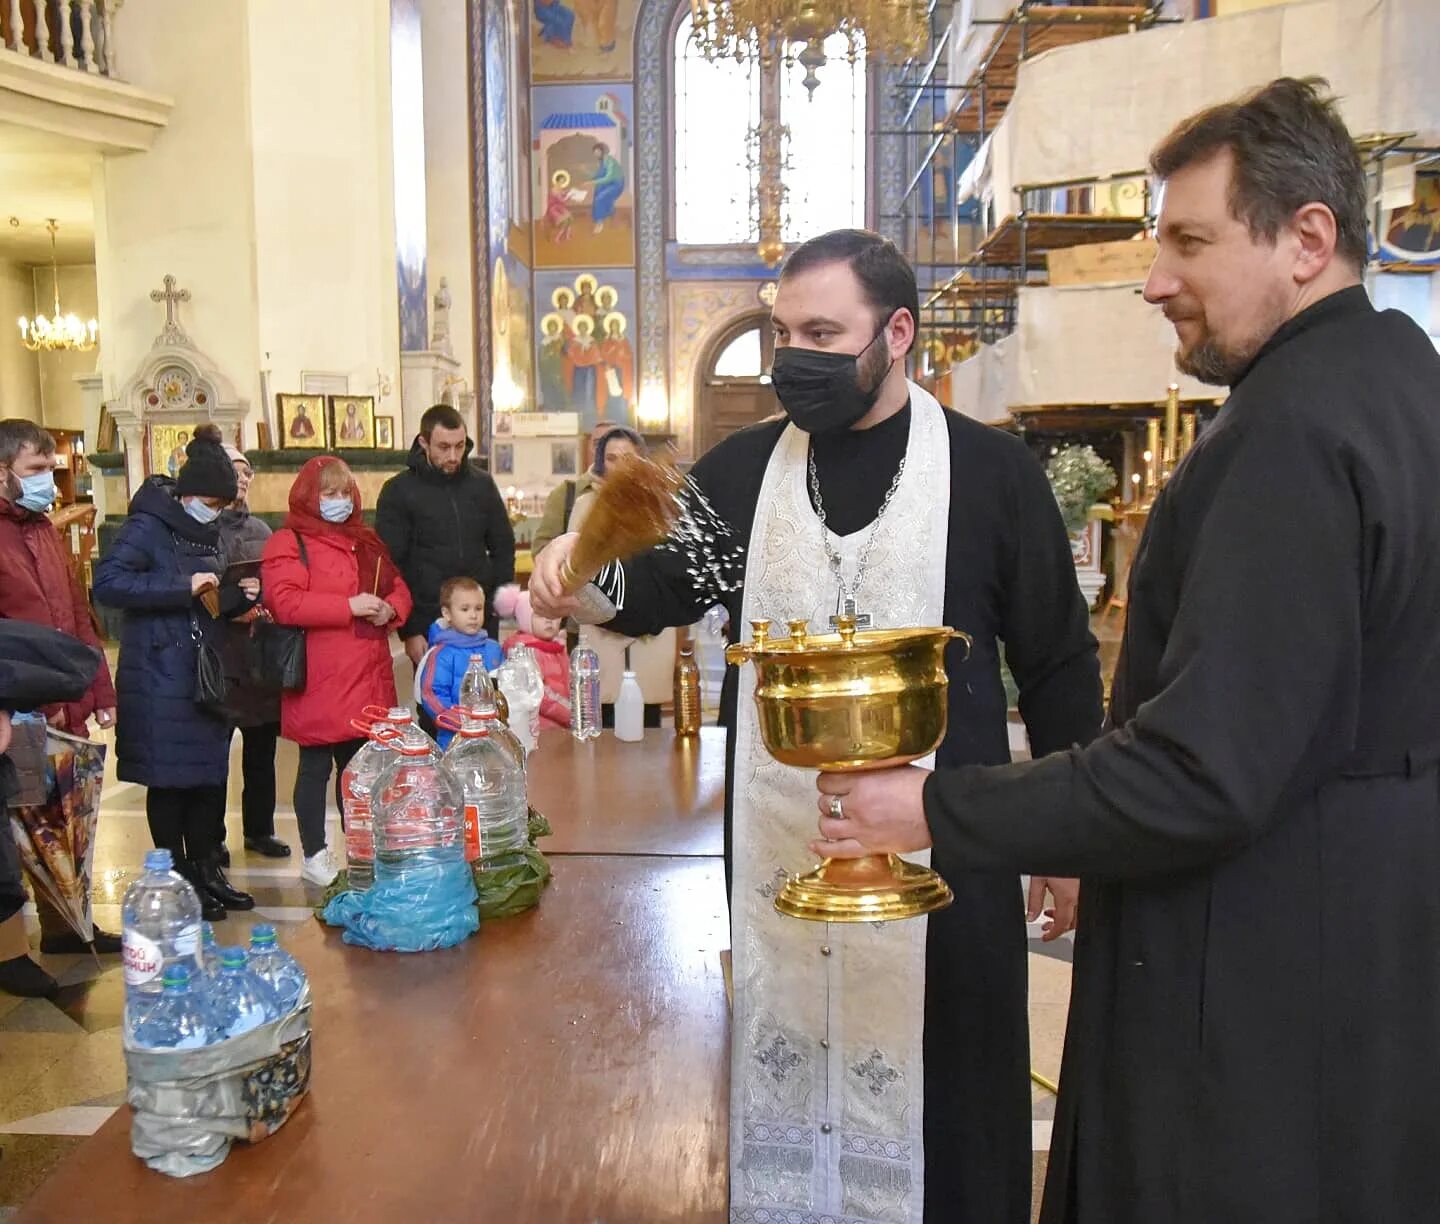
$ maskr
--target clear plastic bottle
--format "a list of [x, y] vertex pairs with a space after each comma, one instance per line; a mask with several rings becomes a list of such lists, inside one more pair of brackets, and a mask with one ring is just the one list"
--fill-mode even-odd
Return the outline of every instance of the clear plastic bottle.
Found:
[[508, 723], [511, 731], [528, 754], [536, 749], [538, 738], [539, 707], [543, 694], [543, 678], [539, 678], [537, 665], [535, 678], [539, 681], [538, 686], [532, 678], [522, 651], [518, 650], [494, 672], [494, 678], [508, 705]]
[[212, 1012], [203, 996], [194, 986], [190, 967], [185, 961], [179, 960], [166, 965], [162, 975], [162, 992], [140, 1007], [131, 1028], [131, 1036], [136, 1045], [147, 1048], [192, 1049], [206, 1045], [217, 1039]]
[[342, 772], [341, 789], [345, 822], [345, 840], [348, 884], [352, 890], [363, 891], [373, 883], [374, 842], [373, 835], [373, 788], [379, 777], [395, 758], [396, 749], [392, 741], [396, 734], [410, 729], [423, 735], [414, 722], [412, 711], [403, 707], [394, 707], [372, 724], [367, 741], [355, 754]]
[[476, 653], [471, 655], [460, 686], [458, 703], [462, 712], [468, 712], [480, 705], [485, 694], [489, 694], [492, 704], [494, 688], [488, 669], [486, 668], [483, 655]]
[[570, 657], [571, 734], [576, 739], [582, 741], [598, 738], [601, 733], [600, 685], [600, 667], [597, 652], [587, 644], [583, 629], [576, 647]]
[[150, 1002], [162, 992], [162, 973], [168, 965], [182, 961], [193, 975], [200, 972], [201, 904], [191, 884], [173, 870], [170, 851], [157, 848], [146, 853], [144, 873], [129, 886], [122, 901], [122, 958], [128, 1011]]
[[627, 666], [624, 671], [614, 710], [614, 733], [617, 739], [626, 742], [638, 742], [644, 738], [644, 699], [634, 671]]
[[694, 655], [694, 644], [687, 636], [680, 646], [674, 673], [673, 695], [675, 734], [681, 737], [692, 737], [699, 735], [701, 716], [700, 671]]
[[485, 723], [490, 734], [508, 751], [519, 766], [525, 768], [526, 754], [523, 746], [505, 722], [497, 702], [498, 692], [492, 685], [487, 689], [477, 691], [474, 704], [462, 711], [462, 717], [467, 716], [478, 719]]
[[206, 976], [212, 976], [219, 972], [218, 946], [213, 926], [210, 922], [201, 922], [201, 951], [199, 960], [201, 973]]
[[464, 809], [465, 859], [472, 864], [479, 860], [485, 870], [511, 865], [528, 841], [528, 808], [525, 771], [491, 733], [490, 724], [477, 718], [465, 718], [443, 761], [461, 787]]
[[243, 947], [234, 946], [220, 948], [221, 969], [211, 988], [209, 1001], [218, 1039], [235, 1037], [278, 1018], [283, 1014], [274, 990], [248, 968], [246, 951]]
[[375, 786], [375, 870], [377, 880], [396, 878], [411, 864], [464, 861], [463, 798], [459, 784], [444, 765], [441, 753], [427, 737], [416, 739], [405, 737], [399, 741], [397, 755]]
[[263, 982], [270, 986], [277, 998], [281, 1015], [288, 1014], [294, 1007], [306, 983], [306, 975], [296, 960], [279, 945], [275, 927], [267, 922], [252, 927], [248, 967]]

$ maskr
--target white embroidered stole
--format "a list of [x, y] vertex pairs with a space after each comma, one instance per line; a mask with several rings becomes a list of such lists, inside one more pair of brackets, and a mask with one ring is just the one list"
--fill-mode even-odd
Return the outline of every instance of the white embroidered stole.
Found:
[[[815, 772], [775, 764], [760, 741], [753, 701], [755, 669], [747, 663], [740, 676], [734, 794], [732, 937], [734, 981], [730, 1139], [732, 1224], [784, 1219], [787, 1224], [920, 1224], [923, 1210], [923, 1028], [926, 919], [853, 925], [813, 923], [780, 916], [772, 902], [786, 875], [815, 865], [807, 844], [818, 835]], [[950, 482], [949, 438], [942, 407], [914, 383], [905, 471], [882, 519], [855, 597], [879, 628], [940, 625], [943, 614]], [[808, 436], [791, 425], [783, 433], [767, 466], [748, 549], [743, 627], [747, 639], [750, 619], [768, 617], [782, 634], [786, 620], [807, 617], [814, 632], [828, 632], [838, 595], [807, 489]], [[853, 582], [857, 560], [872, 526], [837, 541], [846, 582]]]

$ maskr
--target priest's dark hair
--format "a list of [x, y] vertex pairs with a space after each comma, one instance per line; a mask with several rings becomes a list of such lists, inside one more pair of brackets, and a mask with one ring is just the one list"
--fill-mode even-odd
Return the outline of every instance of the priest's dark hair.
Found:
[[1368, 260], [1367, 181], [1359, 154], [1324, 78], [1280, 78], [1228, 102], [1209, 107], [1182, 121], [1152, 152], [1150, 168], [1162, 181], [1192, 163], [1204, 161], [1228, 149], [1234, 163], [1229, 203], [1232, 216], [1246, 224], [1252, 235], [1271, 242], [1302, 206], [1317, 202], [1327, 206], [1336, 219], [1336, 253], [1361, 270]]
[[428, 442], [434, 429], [438, 427], [446, 430], [465, 429], [465, 420], [456, 409], [449, 405], [441, 403], [433, 405], [421, 416], [419, 433]]
[[844, 262], [857, 278], [869, 302], [877, 312], [877, 327], [901, 309], [907, 310], [918, 329], [919, 323], [919, 296], [914, 270], [892, 241], [874, 232], [860, 229], [843, 229], [830, 232], [804, 242], [791, 253], [780, 272], [782, 278], [831, 263]]

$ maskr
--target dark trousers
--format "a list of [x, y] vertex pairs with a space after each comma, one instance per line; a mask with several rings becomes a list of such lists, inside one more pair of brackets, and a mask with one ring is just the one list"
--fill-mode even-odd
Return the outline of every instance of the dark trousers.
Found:
[[276, 801], [275, 753], [280, 728], [278, 722], [239, 729], [242, 739], [242, 807], [244, 836], [249, 840], [274, 836], [274, 816]]
[[206, 862], [217, 852], [220, 844], [219, 831], [223, 828], [226, 794], [225, 786], [183, 788], [147, 788], [146, 813], [153, 844], [158, 848], [169, 849], [174, 860], [189, 859], [197, 863]]
[[0, 922], [7, 920], [22, 909], [27, 899], [22, 877], [22, 869], [18, 849], [15, 845], [8, 814], [0, 800]]
[[335, 795], [337, 807], [343, 812], [340, 784], [340, 776], [346, 766], [365, 741], [362, 737], [330, 745], [301, 746], [299, 750], [299, 764], [293, 796], [303, 853], [307, 857], [313, 856], [326, 846], [325, 815], [326, 788], [333, 764], [335, 776]]

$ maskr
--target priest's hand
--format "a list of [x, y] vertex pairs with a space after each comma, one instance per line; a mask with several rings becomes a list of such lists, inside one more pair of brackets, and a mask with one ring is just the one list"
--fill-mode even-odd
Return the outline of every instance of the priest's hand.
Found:
[[[1043, 913], [1050, 921], [1043, 927], [1042, 942], [1051, 942], [1076, 927], [1079, 895], [1079, 880], [1067, 878], [1052, 878], [1035, 876], [1031, 878], [1027, 902], [1027, 922], [1034, 922]], [[1043, 909], [1044, 899], [1047, 888], [1052, 898], [1052, 908]]]
[[558, 619], [573, 616], [580, 608], [579, 601], [564, 590], [562, 572], [573, 551], [578, 537], [577, 533], [567, 533], [552, 540], [534, 560], [534, 568], [528, 587], [532, 611], [540, 616]]
[[932, 843], [923, 805], [923, 787], [931, 771], [908, 765], [880, 771], [821, 773], [818, 779], [821, 840], [810, 843], [811, 851], [824, 858], [854, 858], [873, 853], [907, 853], [929, 848]]

